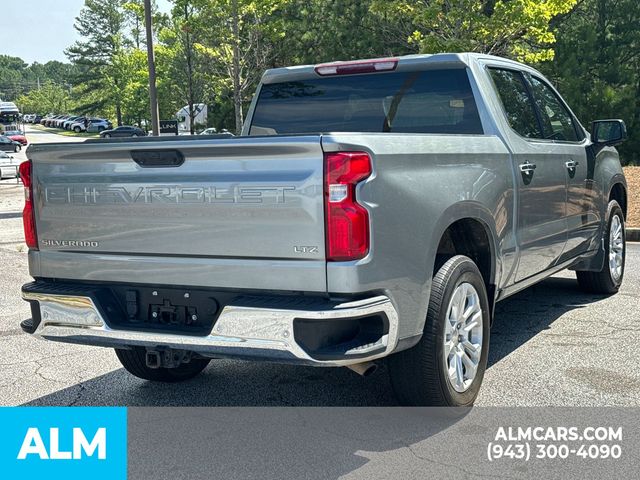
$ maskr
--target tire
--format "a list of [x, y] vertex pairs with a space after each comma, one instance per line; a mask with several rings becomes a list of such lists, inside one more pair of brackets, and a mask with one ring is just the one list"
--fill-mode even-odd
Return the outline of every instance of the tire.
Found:
[[139, 347], [134, 347], [130, 350], [120, 349], [115, 349], [116, 355], [123, 366], [128, 372], [137, 377], [146, 380], [159, 382], [174, 383], [188, 380], [195, 377], [205, 369], [209, 363], [210, 359], [193, 358], [188, 362], [174, 368], [151, 368], [146, 365], [146, 349]]
[[131, 135], [132, 138], [137, 138], [138, 136], [138, 135], [134, 133], [134, 134]]
[[[624, 275], [626, 252], [624, 217], [622, 210], [617, 201], [613, 200], [608, 204], [604, 237], [605, 256], [602, 270], [596, 272], [588, 271], [576, 271], [576, 275], [578, 283], [581, 289], [588, 293], [611, 295], [617, 293], [622, 283]], [[619, 261], [615, 263], [618, 268], [614, 268], [613, 260], [615, 256]], [[611, 254], [613, 249], [614, 255]], [[612, 233], [612, 226], [614, 230]]]
[[111, 138], [111, 135], [107, 133], [108, 134], [104, 134], [103, 138]]
[[75, 133], [79, 133], [81, 132], [81, 128], [77, 126], [75, 127], [73, 128], [75, 129], [73, 129]]
[[[471, 406], [477, 397], [483, 378], [487, 363], [489, 340], [490, 311], [484, 280], [474, 262], [466, 256], [458, 255], [447, 260], [436, 272], [432, 282], [431, 293], [423, 335], [420, 341], [414, 347], [390, 356], [388, 363], [392, 386], [397, 398], [402, 405], [413, 406]], [[459, 329], [460, 324], [469, 325], [473, 323], [471, 319], [477, 319], [480, 312], [481, 326], [475, 327], [476, 337], [469, 336], [476, 346], [481, 346], [480, 354], [475, 356], [477, 363], [474, 377], [464, 380], [469, 370], [461, 359], [460, 367], [463, 374], [463, 383], [456, 388], [448, 373], [451, 359], [455, 367], [458, 355], [459, 349], [466, 351], [457, 340], [464, 337], [465, 328]], [[472, 306], [468, 296], [459, 297], [472, 290], [476, 293], [475, 306], [468, 318], [454, 325], [449, 321], [456, 316], [452, 300], [455, 292], [457, 299], [464, 301], [463, 312]], [[445, 344], [455, 345], [446, 360], [444, 354]], [[453, 335], [446, 334], [447, 325], [452, 325], [451, 331]], [[465, 353], [467, 359], [471, 359], [471, 353]], [[477, 338], [480, 331], [483, 338]], [[445, 335], [452, 340], [447, 342]]]
[[17, 145], [15, 145], [14, 148], [14, 153], [17, 153], [21, 151], [21, 146]]

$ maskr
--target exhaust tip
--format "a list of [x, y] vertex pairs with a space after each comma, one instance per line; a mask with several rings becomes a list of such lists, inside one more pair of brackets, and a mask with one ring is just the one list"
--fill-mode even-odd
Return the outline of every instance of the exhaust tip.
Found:
[[374, 373], [378, 368], [377, 364], [370, 362], [365, 362], [357, 364], [349, 365], [346, 367], [363, 377], [368, 377]]

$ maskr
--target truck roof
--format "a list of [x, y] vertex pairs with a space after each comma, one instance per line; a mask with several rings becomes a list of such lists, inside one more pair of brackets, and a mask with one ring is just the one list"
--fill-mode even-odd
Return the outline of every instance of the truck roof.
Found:
[[309, 78], [317, 78], [318, 76], [315, 70], [319, 65], [326, 66], [344, 63], [362, 63], [379, 61], [391, 59], [397, 60], [397, 70], [411, 69], [418, 66], [435, 64], [442, 65], [450, 65], [469, 66], [473, 61], [480, 60], [490, 60], [497, 61], [506, 65], [510, 64], [514, 67], [521, 69], [525, 68], [534, 71], [531, 67], [513, 60], [496, 56], [472, 52], [458, 53], [416, 54], [394, 57], [379, 58], [331, 62], [313, 65], [303, 65], [277, 68], [266, 70], [262, 78], [262, 83], [275, 83], [285, 81], [299, 80]]

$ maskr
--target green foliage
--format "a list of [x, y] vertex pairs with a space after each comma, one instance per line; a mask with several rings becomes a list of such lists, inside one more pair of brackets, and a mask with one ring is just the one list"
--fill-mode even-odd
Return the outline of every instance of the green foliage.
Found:
[[210, 67], [208, 74], [209, 82], [215, 86], [217, 97], [222, 97], [229, 91], [234, 106], [236, 134], [241, 132], [244, 120], [244, 107], [247, 102], [265, 68], [271, 65], [274, 57], [275, 46], [284, 36], [283, 23], [277, 14], [288, 4], [290, 0], [219, 0], [215, 2], [201, 2], [199, 9], [201, 22], [207, 27], [201, 30], [202, 34], [199, 42], [195, 43], [195, 48], [207, 62]]
[[126, 26], [126, 18], [123, 8], [124, 0], [85, 0], [85, 5], [76, 20], [75, 27], [82, 38], [66, 50], [67, 55], [78, 68], [79, 73], [75, 80], [77, 86], [76, 91], [80, 98], [78, 108], [85, 113], [97, 113], [113, 109], [118, 124], [122, 124], [122, 110], [123, 92], [126, 86], [122, 77], [123, 70], [116, 60], [120, 58], [124, 48], [124, 34]]
[[384, 0], [374, 0], [371, 11], [383, 17], [395, 19], [400, 22], [408, 22], [406, 28], [412, 28], [408, 36], [408, 42], [418, 44], [422, 53], [454, 52], [470, 51], [510, 57], [527, 62], [536, 62], [553, 59], [553, 45], [555, 37], [549, 26], [551, 20], [559, 15], [568, 13], [576, 4], [576, 0]]
[[[153, 7], [158, 92], [161, 118], [172, 118], [183, 105], [209, 104], [209, 126], [240, 131], [244, 118], [244, 111], [264, 70], [273, 67], [395, 55], [452, 51], [475, 51], [514, 58], [538, 65], [556, 84], [577, 115], [586, 125], [597, 118], [622, 117], [629, 127], [630, 141], [619, 147], [625, 161], [640, 163], [640, 9], [636, 0], [172, 0], [171, 14], [160, 14]], [[0, 56], [0, 97], [9, 100], [17, 99], [23, 109], [44, 113], [61, 109], [106, 116], [127, 123], [144, 123], [148, 118], [148, 81], [143, 0], [87, 0], [75, 23], [81, 39], [66, 51], [72, 64], [57, 62], [27, 65], [17, 57]]]
[[409, 32], [404, 27], [404, 20], [399, 18], [393, 21], [387, 21], [383, 15], [371, 15], [372, 0], [327, 0], [321, 1], [291, 0], [279, 12], [281, 29], [284, 34], [276, 46], [275, 64], [282, 66], [300, 64], [313, 64], [338, 60], [345, 60], [390, 55], [417, 53], [417, 45], [408, 43]]
[[158, 86], [160, 101], [160, 113], [162, 118], [174, 118], [177, 111], [187, 104], [191, 121], [191, 132], [195, 134], [195, 126], [193, 121], [197, 113], [195, 105], [199, 103], [208, 103], [213, 100], [211, 86], [206, 80], [206, 73], [208, 69], [206, 59], [196, 47], [197, 43], [201, 40], [205, 27], [202, 21], [202, 10], [204, 2], [197, 0], [174, 0], [174, 5], [171, 16], [159, 31], [159, 43], [156, 47], [156, 62], [158, 74]]
[[48, 81], [39, 88], [34, 89], [27, 93], [20, 96], [16, 99], [16, 103], [22, 112], [43, 114], [59, 112], [65, 112], [73, 110], [73, 104], [68, 87]]
[[68, 78], [74, 74], [74, 66], [57, 61], [52, 61], [42, 64], [36, 62], [29, 66], [20, 58], [3, 55], [0, 55], [0, 96], [3, 100], [12, 101], [33, 89], [48, 82], [54, 83], [64, 86], [69, 82]]
[[637, 0], [584, 0], [574, 12], [556, 27], [555, 33], [557, 38], [555, 61], [542, 65], [543, 72], [553, 79], [576, 115], [588, 128], [594, 119], [621, 118], [626, 122], [630, 139], [618, 148], [623, 162], [640, 164], [640, 28], [640, 11]]

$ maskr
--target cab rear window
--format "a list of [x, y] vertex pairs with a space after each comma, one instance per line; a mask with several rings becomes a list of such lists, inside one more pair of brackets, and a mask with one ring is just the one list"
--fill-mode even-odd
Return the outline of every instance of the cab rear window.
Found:
[[483, 134], [482, 127], [466, 70], [461, 68], [408, 72], [379, 73], [366, 75], [348, 75], [262, 85], [250, 129], [250, 135], [305, 134], [329, 132], [372, 132], [458, 134]]

